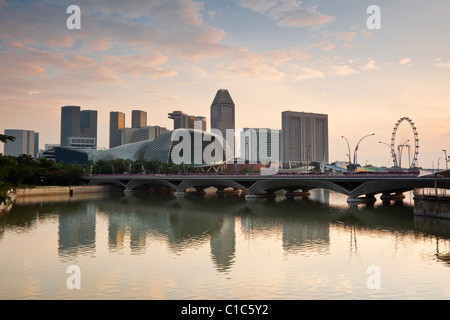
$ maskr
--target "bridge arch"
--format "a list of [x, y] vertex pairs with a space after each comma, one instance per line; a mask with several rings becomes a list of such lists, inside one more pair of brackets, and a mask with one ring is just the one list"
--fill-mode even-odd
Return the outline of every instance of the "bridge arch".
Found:
[[296, 180], [278, 180], [262, 180], [254, 183], [247, 191], [250, 194], [256, 194], [260, 193], [265, 192], [271, 193], [280, 190], [292, 190], [292, 191], [300, 189], [303, 191], [307, 191], [318, 188], [326, 189], [334, 191], [348, 195], [350, 194], [348, 190], [334, 183], [329, 181], [307, 180], [300, 181]]
[[191, 188], [201, 189], [205, 189], [209, 187], [214, 187], [218, 189], [224, 189], [230, 187], [246, 192], [249, 190], [245, 186], [235, 181], [231, 180], [227, 180], [205, 179], [200, 179], [198, 180], [185, 180], [180, 183], [177, 187], [177, 192], [183, 192], [188, 189]]

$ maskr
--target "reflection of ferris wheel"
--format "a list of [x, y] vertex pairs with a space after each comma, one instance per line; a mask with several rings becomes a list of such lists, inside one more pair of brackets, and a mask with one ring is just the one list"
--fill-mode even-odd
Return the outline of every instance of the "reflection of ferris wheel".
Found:
[[[413, 159], [411, 163], [411, 167], [417, 167], [418, 162], [419, 148], [419, 139], [417, 129], [411, 119], [407, 117], [402, 117], [395, 125], [393, 131], [391, 141], [391, 148], [395, 167], [396, 165], [397, 167], [397, 158], [395, 154], [395, 144], [396, 134], [399, 127], [402, 122], [405, 121], [409, 122], [410, 125], [413, 131], [414, 137], [414, 143], [415, 145]], [[406, 145], [399, 145], [399, 150], [400, 150], [400, 147], [404, 147]], [[400, 156], [401, 156], [401, 152], [399, 151], [399, 155]]]

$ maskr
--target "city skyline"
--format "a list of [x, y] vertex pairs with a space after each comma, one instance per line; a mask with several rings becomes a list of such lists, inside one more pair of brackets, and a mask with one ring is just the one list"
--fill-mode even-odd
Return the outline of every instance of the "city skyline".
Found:
[[[149, 126], [173, 127], [167, 113], [180, 109], [189, 114], [208, 116], [212, 98], [219, 88], [228, 88], [236, 105], [236, 128], [255, 127], [281, 129], [281, 113], [286, 110], [328, 114], [330, 161], [346, 160], [347, 146], [341, 136], [347, 136], [352, 150], [361, 137], [372, 133], [376, 135], [361, 144], [358, 154], [360, 162], [381, 166], [392, 165], [389, 149], [378, 142], [390, 142], [393, 126], [402, 116], [413, 119], [419, 132], [420, 144], [419, 166], [431, 168], [444, 165], [444, 149], [450, 149], [448, 142], [450, 136], [448, 103], [450, 99], [447, 84], [450, 73], [450, 45], [447, 40], [449, 2], [437, 1], [426, 5], [421, 1], [397, 1], [393, 3], [381, 3], [381, 30], [367, 29], [369, 1], [350, 1], [345, 6], [332, 1], [288, 1], [274, 0], [198, 1], [182, 0], [165, 1], [97, 2], [77, 1], [81, 11], [81, 30], [70, 30], [66, 27], [67, 7], [57, 2], [34, 3], [28, 2], [19, 4], [2, 0], [0, 4], [0, 65], [4, 71], [0, 88], [0, 102], [2, 106], [1, 129], [21, 129], [40, 132], [40, 146], [58, 142], [60, 107], [68, 105], [79, 105], [84, 109], [98, 110], [98, 147], [109, 147], [109, 111], [118, 110], [128, 115], [133, 110], [143, 110], [150, 115]], [[397, 136], [400, 143], [412, 137], [411, 129], [403, 122]], [[124, 127], [131, 127], [131, 120], [128, 116]]]

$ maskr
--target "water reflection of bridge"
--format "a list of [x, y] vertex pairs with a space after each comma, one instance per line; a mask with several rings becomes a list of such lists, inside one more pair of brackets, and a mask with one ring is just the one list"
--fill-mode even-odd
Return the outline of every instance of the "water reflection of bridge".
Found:
[[[221, 198], [216, 196], [196, 198], [161, 195], [136, 194], [128, 195], [121, 194], [105, 195], [99, 194], [97, 199], [86, 201], [84, 196], [70, 198], [70, 202], [61, 202], [58, 206], [59, 231], [58, 250], [61, 257], [70, 258], [79, 255], [95, 254], [99, 243], [105, 243], [103, 236], [107, 237], [107, 248], [113, 253], [129, 248], [134, 255], [144, 254], [153, 240], [166, 242], [168, 250], [180, 254], [192, 248], [202, 248], [209, 245], [212, 260], [218, 271], [228, 271], [235, 262], [237, 233], [251, 237], [274, 237], [279, 240], [283, 251], [288, 254], [315, 252], [326, 253], [330, 248], [330, 228], [351, 228], [350, 232], [359, 228], [372, 229], [377, 233], [380, 229], [390, 233], [394, 230], [396, 235], [422, 234], [450, 240], [450, 222], [414, 216], [411, 205], [396, 205], [359, 208], [333, 207], [326, 201], [328, 192], [320, 189], [321, 202], [309, 200], [295, 200], [284, 197], [247, 201], [240, 196]], [[41, 203], [37, 214], [36, 204], [22, 205], [20, 221], [28, 228], [32, 227], [36, 220], [36, 214], [41, 219], [54, 215], [55, 203]], [[107, 224], [107, 233], [99, 232], [99, 219]], [[14, 210], [1, 221], [3, 228], [14, 215]], [[23, 215], [23, 209], [29, 210], [30, 214]], [[312, 199], [314, 197], [317, 190], [312, 192]]]
[[[216, 196], [196, 198], [161, 195], [137, 194], [126, 195], [122, 193], [67, 197], [61, 197], [60, 203], [55, 204], [54, 199], [36, 197], [34, 204], [30, 197], [23, 204], [19, 201], [15, 206], [20, 209], [20, 215], [15, 213], [15, 208], [0, 220], [0, 230], [6, 230], [9, 225], [30, 229], [40, 220], [53, 218], [57, 213], [59, 223], [58, 232], [58, 253], [63, 258], [74, 258], [78, 255], [95, 255], [100, 243], [107, 243], [108, 250], [115, 253], [128, 248], [134, 255], [145, 254], [147, 248], [151, 245], [150, 241], [161, 241], [167, 244], [168, 250], [181, 254], [192, 248], [203, 248], [209, 244], [212, 261], [218, 271], [228, 271], [236, 261], [236, 238], [241, 235], [252, 237], [274, 237], [279, 240], [282, 250], [287, 254], [315, 252], [326, 253], [330, 248], [330, 233], [332, 228], [348, 228], [349, 232], [360, 229], [384, 230], [388, 233], [397, 236], [415, 234], [450, 241], [450, 220], [414, 216], [412, 207], [408, 205], [396, 205], [352, 208], [344, 207], [335, 207], [327, 202], [328, 191], [314, 190], [310, 198], [320, 197], [322, 201], [306, 200], [295, 200], [283, 197], [246, 201], [240, 196], [232, 196], [221, 198]], [[444, 261], [447, 256], [441, 246], [435, 255]], [[99, 232], [99, 221], [107, 223], [107, 233]]]

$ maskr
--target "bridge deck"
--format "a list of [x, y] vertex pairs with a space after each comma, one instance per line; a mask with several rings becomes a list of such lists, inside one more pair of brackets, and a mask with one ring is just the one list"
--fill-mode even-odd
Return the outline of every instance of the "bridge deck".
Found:
[[83, 177], [91, 184], [113, 183], [122, 185], [128, 191], [144, 185], [162, 185], [180, 192], [184, 192], [189, 189], [203, 190], [209, 187], [215, 187], [220, 190], [230, 187], [244, 191], [249, 196], [265, 193], [269, 194], [282, 189], [292, 192], [300, 190], [307, 192], [312, 189], [319, 188], [331, 190], [344, 194], [354, 199], [364, 195], [368, 198], [374, 199], [374, 195], [381, 193], [386, 197], [394, 193], [396, 195], [419, 188], [437, 188], [450, 189], [450, 177], [439, 177], [435, 175], [420, 176], [416, 173], [378, 173], [332, 174], [324, 173], [263, 175], [259, 174], [229, 174], [215, 173], [207, 174], [117, 174], [87, 175]]

